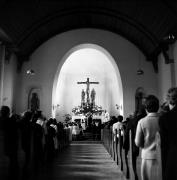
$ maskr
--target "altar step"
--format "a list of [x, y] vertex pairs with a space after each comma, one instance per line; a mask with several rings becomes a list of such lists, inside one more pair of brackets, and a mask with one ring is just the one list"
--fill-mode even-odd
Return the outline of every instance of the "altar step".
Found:
[[84, 132], [83, 135], [80, 135], [75, 138], [72, 139], [73, 143], [75, 140], [76, 142], [79, 141], [92, 141], [90, 142], [94, 141], [98, 141], [98, 143], [101, 139], [101, 135], [97, 134], [98, 135], [93, 135], [93, 133], [89, 132]]
[[86, 140], [81, 140], [83, 141], [78, 140], [76, 141], [72, 141], [71, 145], [74, 144], [102, 144], [102, 141]]
[[90, 132], [84, 132], [83, 137], [84, 140], [93, 140], [93, 134]]
[[93, 135], [91, 132], [84, 132], [83, 135], [79, 135], [76, 139], [73, 139], [73, 141], [93, 141], [94, 140]]

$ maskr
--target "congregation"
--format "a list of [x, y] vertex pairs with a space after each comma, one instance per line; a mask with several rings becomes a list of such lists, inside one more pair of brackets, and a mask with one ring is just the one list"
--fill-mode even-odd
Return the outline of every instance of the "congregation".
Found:
[[61, 150], [68, 146], [70, 139], [70, 130], [61, 122], [57, 122], [55, 118], [50, 118], [47, 120], [43, 115], [41, 111], [37, 111], [33, 112], [31, 111], [27, 111], [20, 115], [15, 114], [11, 114], [9, 106], [1, 106], [1, 126], [3, 133], [3, 141], [4, 153], [9, 159], [9, 167], [8, 171], [9, 179], [18, 179], [20, 170], [19, 163], [20, 159], [19, 158], [19, 152], [22, 151], [24, 155], [24, 159], [22, 167], [22, 178], [26, 180], [29, 169], [32, 165], [33, 169], [32, 172], [37, 172], [40, 167], [46, 162], [50, 162], [57, 154]]
[[[163, 176], [163, 180], [172, 179], [177, 179], [177, 176], [175, 172], [177, 159], [176, 152], [176, 129], [177, 125], [176, 121], [177, 105], [177, 89], [175, 86], [174, 88], [170, 88], [167, 94], [167, 101], [161, 106], [159, 105], [159, 101], [157, 97], [153, 95], [144, 96], [144, 102], [141, 109], [133, 114], [125, 118], [120, 115], [110, 117], [110, 120], [101, 125], [99, 130], [102, 132], [100, 138], [105, 144], [105, 138], [104, 129], [108, 129], [112, 131], [113, 137], [112, 142], [114, 154], [115, 153], [116, 143], [121, 141], [123, 142], [122, 146], [127, 156], [130, 149], [129, 135], [131, 130], [132, 146], [132, 165], [135, 175], [135, 179], [138, 179], [136, 160], [139, 155], [140, 150], [141, 152], [141, 179], [144, 180], [154, 180], [152, 179], [161, 180]], [[35, 172], [46, 162], [50, 162], [57, 154], [60, 151], [65, 147], [67, 147], [72, 140], [80, 140], [83, 136], [84, 132], [80, 124], [68, 122], [68, 123], [57, 122], [55, 118], [46, 119], [42, 113], [42, 111], [27, 111], [20, 115], [15, 114], [11, 114], [9, 106], [1, 106], [1, 127], [3, 131], [3, 139], [4, 153], [9, 159], [9, 174], [14, 180], [18, 175], [18, 158], [19, 146], [25, 155], [25, 160], [23, 166], [23, 171], [25, 178], [31, 164]], [[159, 163], [156, 152], [159, 141], [159, 136], [161, 143], [161, 160]], [[94, 129], [96, 126], [93, 122], [93, 128], [95, 135], [98, 133]], [[115, 159], [115, 154], [113, 156]]]
[[[105, 128], [106, 138], [103, 134], [103, 143], [115, 161], [116, 151], [120, 153], [121, 162], [122, 163], [122, 155], [121, 153], [124, 149], [126, 165], [129, 166], [127, 160], [129, 150], [132, 152], [132, 166], [134, 173], [134, 179], [137, 180], [139, 179], [138, 174], [140, 174], [141, 180], [162, 180], [177, 179], [177, 176], [175, 170], [177, 167], [176, 165], [177, 161], [176, 152], [177, 148], [176, 144], [176, 136], [177, 138], [176, 129], [177, 125], [176, 121], [177, 105], [177, 87], [173, 87], [168, 90], [166, 101], [160, 107], [159, 101], [157, 97], [153, 95], [149, 95], [144, 97], [142, 107], [136, 112], [123, 120], [123, 116], [113, 117], [105, 124]], [[141, 166], [138, 170], [137, 165], [137, 159], [140, 153], [141, 155]], [[129, 179], [129, 171], [128, 169], [125, 176]], [[109, 131], [107, 134], [107, 129], [113, 131], [111, 136]], [[119, 144], [120, 148], [118, 151], [117, 144]], [[121, 164], [121, 169], [124, 166]], [[131, 140], [130, 137], [130, 131], [131, 133]], [[118, 156], [116, 160], [118, 162]], [[159, 147], [160, 149], [160, 155], [159, 152]]]

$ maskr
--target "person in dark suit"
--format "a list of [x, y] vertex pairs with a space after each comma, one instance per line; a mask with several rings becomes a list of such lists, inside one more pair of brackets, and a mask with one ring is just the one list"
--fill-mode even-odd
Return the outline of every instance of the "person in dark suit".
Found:
[[177, 179], [177, 172], [176, 174], [177, 166], [177, 87], [173, 87], [168, 90], [167, 98], [169, 105], [169, 111], [162, 113], [162, 114], [159, 120], [160, 131], [161, 141], [161, 148], [162, 166], [162, 172], [163, 180], [176, 179]]
[[24, 168], [27, 168], [28, 164], [29, 166], [31, 151], [31, 146], [32, 130], [31, 120], [32, 116], [32, 112], [28, 111], [27, 110], [24, 114], [24, 116], [22, 118], [20, 126], [21, 128], [21, 145], [23, 150], [25, 154], [25, 161]]
[[35, 172], [37, 172], [40, 166], [43, 165], [44, 161], [44, 141], [43, 143], [44, 137], [44, 119], [42, 113], [42, 111], [37, 111], [34, 118], [34, 115], [33, 118], [33, 148], [34, 164], [34, 168]]
[[9, 179], [17, 179], [18, 177], [18, 163], [17, 159], [18, 147], [18, 131], [17, 120], [16, 115], [12, 115], [10, 118], [10, 108], [7, 106], [2, 106], [0, 112], [0, 117], [2, 121], [3, 134], [4, 150], [5, 155], [8, 157], [9, 161], [9, 169], [8, 176], [9, 174]]
[[146, 112], [143, 104], [142, 106], [139, 110], [139, 111], [134, 113], [134, 115], [132, 115], [128, 118], [130, 118], [127, 124], [125, 129], [124, 136], [123, 148], [125, 149], [126, 153], [128, 153], [130, 147], [129, 144], [130, 143], [129, 140], [129, 134], [131, 130], [131, 135], [132, 151], [132, 163], [133, 171], [135, 176], [135, 180], [138, 180], [137, 169], [136, 164], [137, 158], [139, 154], [139, 147], [137, 147], [134, 140], [135, 138], [136, 130], [138, 122], [138, 121], [146, 116]]

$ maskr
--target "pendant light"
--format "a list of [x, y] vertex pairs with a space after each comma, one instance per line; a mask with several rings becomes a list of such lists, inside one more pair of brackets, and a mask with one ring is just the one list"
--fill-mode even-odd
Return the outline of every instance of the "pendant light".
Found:
[[139, 53], [138, 66], [138, 68], [136, 74], [139, 75], [143, 75], [144, 73], [143, 69], [141, 67], [141, 54]]
[[25, 72], [29, 75], [35, 75], [35, 73], [33, 69], [29, 69]]
[[30, 63], [29, 61], [31, 68], [29, 68], [26, 72], [27, 75], [35, 75], [35, 72], [32, 68], [32, 61], [29, 57], [29, 59]]

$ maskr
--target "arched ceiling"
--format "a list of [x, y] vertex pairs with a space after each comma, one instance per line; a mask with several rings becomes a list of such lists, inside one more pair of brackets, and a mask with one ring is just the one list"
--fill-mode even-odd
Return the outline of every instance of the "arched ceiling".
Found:
[[164, 39], [169, 33], [173, 33], [177, 37], [177, 2], [169, 2], [166, 0], [146, 1], [132, 0], [65, 0], [32, 0], [28, 1], [8, 0], [2, 0], [0, 3], [0, 39], [20, 57], [23, 57], [19, 60], [24, 61], [37, 47], [50, 38], [55, 35], [70, 30], [80, 28], [95, 28], [108, 30], [123, 36], [140, 48], [147, 58], [149, 60], [155, 63], [157, 59], [157, 55], [162, 51], [162, 43]]

